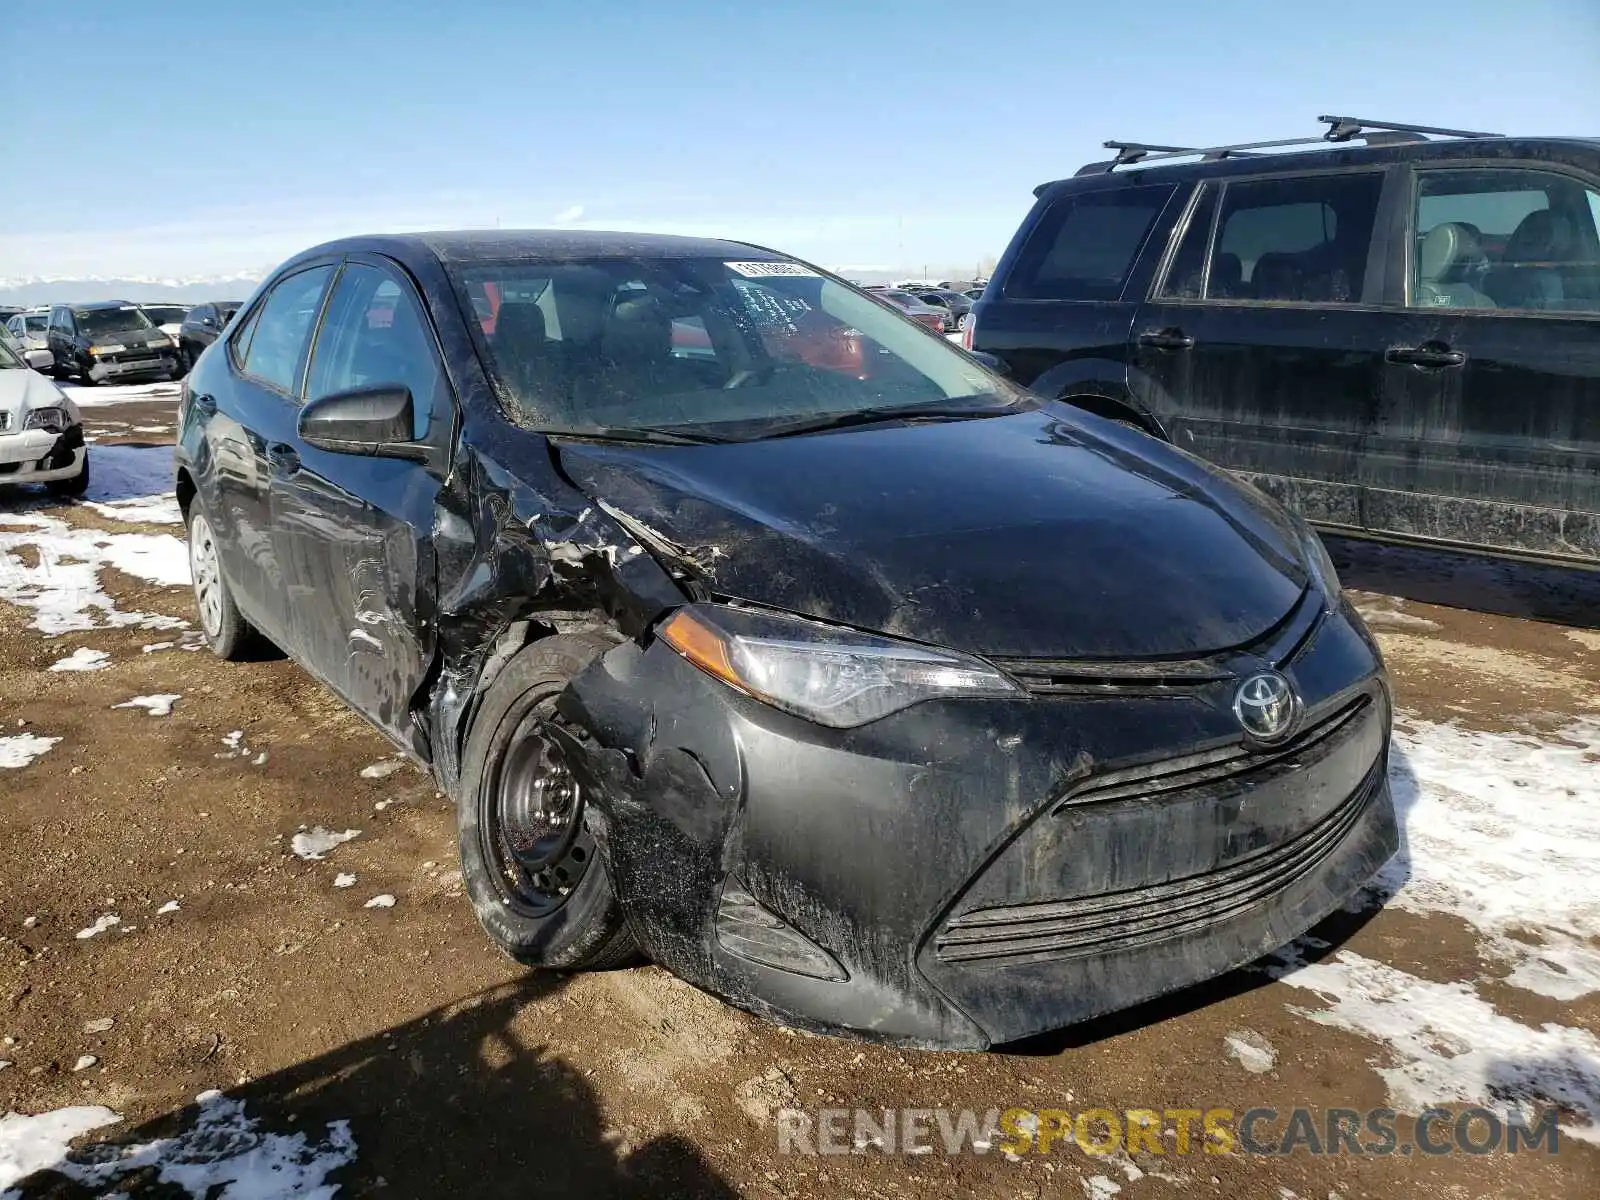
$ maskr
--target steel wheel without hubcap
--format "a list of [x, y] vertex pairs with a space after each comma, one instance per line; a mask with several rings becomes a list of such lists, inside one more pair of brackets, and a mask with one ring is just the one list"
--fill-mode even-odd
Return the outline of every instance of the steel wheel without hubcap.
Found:
[[543, 917], [561, 907], [579, 884], [594, 854], [594, 844], [583, 823], [583, 793], [559, 743], [548, 732], [548, 713], [553, 704], [553, 696], [525, 713], [502, 759], [480, 790], [479, 832], [485, 857], [494, 868], [495, 883], [505, 904], [524, 914]]
[[222, 585], [215, 539], [208, 521], [203, 515], [196, 514], [191, 521], [189, 544], [190, 565], [197, 605], [207, 637], [214, 641], [221, 635], [223, 622], [223, 604]]

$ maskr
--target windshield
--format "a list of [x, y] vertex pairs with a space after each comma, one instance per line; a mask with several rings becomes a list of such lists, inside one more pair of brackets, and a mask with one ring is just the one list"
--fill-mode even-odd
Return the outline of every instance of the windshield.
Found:
[[481, 331], [485, 353], [512, 420], [548, 432], [604, 434], [606, 430], [688, 431], [719, 438], [761, 437], [764, 427], [792, 426], [796, 420], [922, 406], [997, 407], [1026, 403], [1025, 394], [877, 300], [797, 263], [781, 261], [732, 262], [698, 259], [598, 259], [549, 263], [517, 262], [463, 268], [457, 281]]
[[175, 306], [143, 305], [142, 310], [150, 321], [158, 325], [165, 324], [180, 324], [188, 313], [186, 308]]
[[45, 335], [48, 328], [48, 314], [30, 314], [23, 317], [25, 331], [29, 334]]
[[119, 308], [89, 309], [73, 310], [79, 333], [92, 337], [108, 334], [152, 329], [152, 321], [134, 305]]

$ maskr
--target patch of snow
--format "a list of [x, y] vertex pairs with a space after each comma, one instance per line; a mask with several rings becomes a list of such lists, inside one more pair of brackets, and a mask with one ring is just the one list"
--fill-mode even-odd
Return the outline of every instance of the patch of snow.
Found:
[[84, 1032], [90, 1034], [98, 1034], [109, 1032], [115, 1025], [115, 1018], [108, 1017], [89, 1020], [83, 1025]]
[[1307, 963], [1294, 946], [1280, 952], [1281, 965], [1268, 970], [1285, 984], [1316, 993], [1330, 1005], [1322, 1010], [1291, 1007], [1294, 1012], [1314, 1022], [1366, 1036], [1386, 1048], [1385, 1057], [1371, 1064], [1387, 1086], [1391, 1106], [1411, 1114], [1439, 1104], [1562, 1108], [1562, 1133], [1600, 1145], [1600, 1038], [1586, 1030], [1548, 1023], [1535, 1028], [1502, 1015], [1464, 982], [1435, 983], [1345, 950], [1316, 963]]
[[22, 923], [24, 928], [32, 929], [38, 925], [39, 919], [37, 915], [31, 915], [24, 919]]
[[253, 765], [259, 766], [265, 764], [268, 760], [268, 751], [262, 751], [251, 760]]
[[165, 915], [176, 912], [180, 910], [179, 902], [175, 900], [170, 900], [156, 910], [157, 915]]
[[130, 522], [182, 525], [182, 515], [174, 491], [174, 459], [171, 447], [140, 447], [112, 445], [98, 448], [94, 453], [90, 484], [85, 501], [87, 507], [107, 518]]
[[[88, 387], [77, 385], [63, 385], [62, 389], [76, 404], [80, 409], [112, 406], [125, 403], [171, 398], [175, 399], [181, 394], [181, 384], [170, 382], [136, 385], [103, 385]], [[169, 448], [166, 452], [170, 464], [171, 452]]]
[[87, 928], [79, 930], [74, 936], [79, 940], [85, 940], [99, 935], [120, 924], [121, 920], [120, 916], [113, 914], [106, 914], [96, 919], [94, 923]]
[[[122, 611], [100, 585], [100, 571], [110, 567], [159, 586], [182, 586], [191, 582], [185, 542], [171, 534], [109, 533], [97, 529], [73, 528], [60, 519], [37, 513], [7, 515], [5, 526], [0, 528], [0, 599], [33, 611], [32, 627], [48, 635], [115, 627], [174, 629], [188, 625], [183, 619], [154, 614]], [[21, 550], [30, 550], [37, 564], [26, 566]]]
[[0, 1189], [6, 1189], [38, 1171], [55, 1166], [64, 1159], [71, 1141], [93, 1130], [120, 1122], [121, 1117], [110, 1109], [98, 1106], [82, 1106], [58, 1109], [33, 1116], [13, 1112], [0, 1117]]
[[141, 651], [146, 654], [158, 651], [170, 649], [174, 647], [175, 643], [168, 641], [141, 646]]
[[109, 664], [110, 656], [107, 652], [79, 646], [69, 657], [56, 661], [47, 669], [52, 672], [78, 672], [99, 670], [104, 668]]
[[181, 698], [181, 694], [153, 694], [134, 697], [127, 701], [110, 706], [115, 709], [128, 709], [137, 708], [144, 709], [151, 717], [165, 717], [170, 715], [176, 702]]
[[274, 1197], [301, 1197], [305, 1200], [330, 1200], [341, 1189], [328, 1176], [355, 1161], [357, 1146], [347, 1121], [329, 1122], [320, 1137], [304, 1131], [286, 1134], [263, 1131], [258, 1120], [246, 1114], [244, 1103], [209, 1091], [196, 1098], [198, 1113], [193, 1127], [175, 1136], [129, 1147], [99, 1148], [80, 1163], [69, 1156], [69, 1142], [85, 1133], [122, 1120], [118, 1114], [106, 1108], [63, 1109], [30, 1117], [13, 1114], [0, 1121], [0, 1188], [47, 1168], [86, 1188], [103, 1189], [136, 1172], [152, 1173], [155, 1182], [179, 1189], [193, 1200], [221, 1197], [230, 1200], [267, 1200]]
[[17, 735], [0, 736], [0, 769], [20, 769], [48, 751], [62, 739], [58, 737], [48, 737], [25, 733]]
[[1108, 1177], [1098, 1175], [1079, 1180], [1080, 1184], [1087, 1200], [1108, 1200], [1122, 1190], [1120, 1186]]
[[395, 758], [381, 761], [364, 767], [359, 774], [363, 778], [376, 780], [386, 778], [401, 769], [404, 764], [404, 759]]
[[363, 906], [368, 909], [385, 908], [390, 908], [394, 906], [396, 902], [396, 898], [390, 894], [380, 894], [368, 900]]
[[357, 881], [357, 875], [349, 873], [338, 873], [333, 882], [333, 886], [340, 889], [347, 888], [354, 886]]
[[348, 829], [342, 832], [334, 832], [317, 825], [309, 831], [298, 832], [291, 838], [291, 851], [303, 860], [320, 860], [334, 848], [359, 836], [360, 830]]
[[1403, 852], [1382, 871], [1375, 885], [1399, 908], [1420, 913], [1445, 912], [1465, 920], [1478, 931], [1485, 957], [1508, 964], [1507, 983], [1562, 1001], [1600, 990], [1600, 718], [1582, 717], [1553, 739], [1479, 731], [1402, 716], [1397, 726], [1391, 783], [1403, 830]]
[[1224, 1045], [1228, 1056], [1234, 1059], [1248, 1072], [1255, 1074], [1266, 1073], [1274, 1067], [1277, 1057], [1277, 1051], [1266, 1038], [1252, 1030], [1235, 1030], [1224, 1037]]
[[91, 1068], [95, 1066], [99, 1063], [99, 1059], [95, 1056], [90, 1054], [86, 1054], [79, 1057], [74, 1064], [72, 1068], [72, 1072], [80, 1072]]

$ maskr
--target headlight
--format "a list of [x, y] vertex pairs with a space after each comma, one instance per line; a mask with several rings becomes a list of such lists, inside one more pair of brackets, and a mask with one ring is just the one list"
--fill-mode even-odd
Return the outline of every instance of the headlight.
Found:
[[24, 424], [24, 429], [32, 429], [41, 428], [53, 433], [61, 433], [72, 423], [65, 409], [58, 407], [43, 407], [32, 410], [27, 414]]
[[1342, 586], [1328, 551], [1316, 532], [1307, 525], [1303, 525], [1301, 538], [1304, 554], [1314, 582], [1322, 592], [1330, 607], [1336, 605], [1342, 590]]
[[90, 347], [90, 353], [93, 355], [102, 355], [124, 352], [126, 348], [123, 344], [106, 344], [104, 345], [95, 345]]
[[979, 660], [950, 651], [934, 649], [805, 620], [711, 604], [693, 604], [679, 610], [663, 625], [660, 637], [692, 663], [743, 693], [835, 729], [858, 726], [932, 697], [1018, 697], [1022, 690], [996, 669]]

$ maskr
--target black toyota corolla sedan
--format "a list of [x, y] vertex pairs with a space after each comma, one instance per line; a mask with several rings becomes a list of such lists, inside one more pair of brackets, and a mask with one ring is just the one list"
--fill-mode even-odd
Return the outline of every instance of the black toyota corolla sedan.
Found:
[[258, 636], [281, 647], [432, 773], [458, 804], [463, 877], [484, 929], [521, 962], [565, 970], [616, 965], [640, 953], [735, 1004], [797, 1026], [931, 1047], [982, 1048], [1109, 1011], [1225, 971], [1291, 939], [1343, 903], [1397, 848], [1385, 771], [1392, 710], [1380, 657], [1308, 527], [1253, 490], [1147, 435], [1028, 393], [860, 290], [802, 262], [743, 243], [615, 234], [498, 232], [355, 238], [306, 251], [267, 279], [188, 377], [176, 459], [201, 623], [218, 655], [240, 658]]

